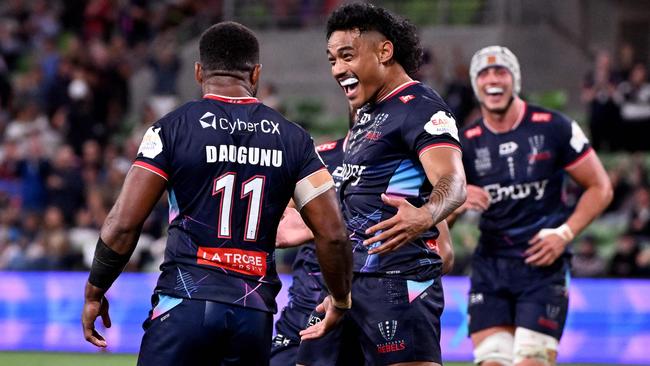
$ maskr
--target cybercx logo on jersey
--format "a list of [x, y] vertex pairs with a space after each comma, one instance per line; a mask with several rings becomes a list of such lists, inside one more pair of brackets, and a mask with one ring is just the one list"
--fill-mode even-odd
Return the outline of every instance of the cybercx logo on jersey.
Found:
[[243, 121], [238, 118], [234, 121], [231, 121], [226, 118], [219, 118], [218, 121], [214, 114], [210, 112], [206, 112], [199, 120], [200, 124], [203, 129], [210, 128], [217, 130], [217, 128], [227, 131], [230, 135], [239, 132], [245, 132], [254, 133], [259, 132], [267, 134], [280, 134], [279, 123], [264, 119], [259, 122], [253, 122]]
[[377, 323], [377, 325], [381, 335], [386, 341], [385, 343], [376, 344], [378, 353], [384, 353], [395, 352], [400, 351], [405, 349], [406, 347], [405, 341], [402, 339], [398, 340], [394, 340], [397, 330], [398, 323], [397, 320], [385, 320]]

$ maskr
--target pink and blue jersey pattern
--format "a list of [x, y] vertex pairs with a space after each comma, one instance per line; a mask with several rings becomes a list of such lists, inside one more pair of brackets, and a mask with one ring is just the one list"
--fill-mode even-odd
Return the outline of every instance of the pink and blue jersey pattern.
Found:
[[482, 214], [480, 224], [481, 235], [477, 252], [484, 254], [511, 257], [522, 257], [524, 252], [529, 246], [528, 242], [541, 228], [554, 228], [564, 223], [570, 212], [564, 193], [566, 170], [580, 163], [593, 149], [577, 123], [556, 112], [528, 104], [522, 118], [509, 132], [497, 133], [482, 118], [460, 132], [463, 149], [463, 161], [468, 184], [479, 186], [488, 192], [491, 200], [490, 207]]
[[381, 193], [405, 198], [418, 208], [427, 201], [432, 189], [419, 158], [428, 150], [438, 148], [449, 148], [460, 150], [455, 121], [446, 104], [432, 89], [417, 82], [410, 82], [399, 87], [379, 102], [366, 105], [359, 110], [356, 122], [348, 136], [343, 163], [343, 182], [340, 189], [343, 210], [354, 251], [354, 270], [358, 273], [395, 276], [421, 281], [432, 279], [440, 275], [441, 260], [437, 253], [427, 245], [427, 241], [437, 238], [438, 233], [435, 227], [411, 243], [393, 252], [381, 255], [368, 255], [367, 248], [361, 243], [368, 237], [365, 233], [366, 229], [393, 216], [397, 210], [382, 203]]
[[271, 312], [276, 312], [275, 297], [280, 287], [275, 267], [274, 248], [277, 225], [298, 181], [324, 168], [311, 138], [304, 130], [253, 98], [230, 98], [207, 94], [202, 100], [185, 104], [155, 123], [144, 136], [133, 167], [145, 169], [167, 181], [170, 225], [162, 271], [155, 292], [175, 297], [216, 301]]

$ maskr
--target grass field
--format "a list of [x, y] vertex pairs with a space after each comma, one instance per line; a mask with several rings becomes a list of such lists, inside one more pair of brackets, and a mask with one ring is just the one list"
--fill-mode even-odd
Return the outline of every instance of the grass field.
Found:
[[[132, 366], [136, 364], [136, 356], [129, 354], [88, 354], [64, 353], [27, 352], [0, 352], [0, 365], [5, 366], [128, 366]], [[465, 363], [447, 362], [444, 366], [472, 366], [473, 364], [469, 362]], [[565, 366], [591, 366], [586, 364], [561, 364]]]

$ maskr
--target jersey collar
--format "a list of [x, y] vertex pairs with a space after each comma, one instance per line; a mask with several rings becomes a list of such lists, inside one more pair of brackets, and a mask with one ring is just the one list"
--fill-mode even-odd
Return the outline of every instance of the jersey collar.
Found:
[[524, 100], [524, 102], [522, 110], [519, 115], [516, 122], [513, 125], [510, 130], [501, 132], [498, 131], [490, 125], [487, 119], [483, 118], [483, 123], [486, 128], [487, 129], [495, 135], [507, 133], [516, 130], [521, 124], [524, 120], [527, 112], [527, 104]]
[[245, 104], [260, 103], [259, 99], [252, 97], [234, 97], [224, 96], [208, 93], [203, 96], [202, 98], [215, 100], [228, 103], [235, 104]]
[[417, 84], [420, 82], [416, 80], [412, 80], [402, 84], [396, 88], [387, 95], [377, 101], [377, 104], [385, 101], [393, 97], [408, 87], [412, 85]]

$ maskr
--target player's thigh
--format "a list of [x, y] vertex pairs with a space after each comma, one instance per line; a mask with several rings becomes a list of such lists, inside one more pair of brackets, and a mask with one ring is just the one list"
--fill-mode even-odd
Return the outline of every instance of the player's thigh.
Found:
[[568, 295], [568, 266], [558, 262], [555, 269], [551, 268], [542, 268], [539, 277], [533, 280], [527, 288], [518, 298], [516, 307], [515, 326], [521, 327], [548, 335], [559, 340], [563, 332], [567, 317], [569, 300]]
[[515, 310], [516, 298], [508, 289], [508, 283], [504, 282], [503, 277], [503, 269], [499, 259], [491, 257], [483, 257], [474, 253], [472, 260], [472, 273], [470, 277], [470, 287], [468, 303], [468, 320], [469, 333], [473, 334], [494, 327], [505, 327], [514, 325], [514, 319], [513, 315]]
[[[273, 317], [271, 313], [235, 306], [213, 302], [209, 302], [206, 306], [206, 320], [215, 319], [215, 331], [219, 331], [221, 336], [212, 343], [211, 349], [222, 349], [223, 356], [221, 366], [248, 365], [268, 365], [270, 359]], [[218, 321], [220, 316], [224, 322]]]
[[280, 317], [275, 325], [276, 334], [272, 341], [271, 356], [271, 366], [276, 366], [295, 365], [297, 358], [298, 348], [300, 344], [300, 337], [299, 332], [308, 326], [311, 313], [305, 309], [287, 306], [283, 310]]
[[201, 355], [205, 354], [204, 341], [209, 335], [203, 325], [205, 305], [205, 301], [199, 301], [183, 299], [175, 299], [170, 297], [162, 296], [162, 300], [153, 309], [152, 314], [145, 322], [144, 326], [145, 330], [138, 358], [138, 366], [166, 366], [191, 364], [200, 365], [203, 360]]
[[372, 365], [389, 365], [407, 362], [426, 362], [441, 363], [440, 336], [440, 318], [444, 305], [444, 301], [440, 279], [418, 282], [395, 278], [360, 277], [356, 280], [353, 289], [353, 308], [351, 315], [362, 331], [360, 339], [366, 361]]

